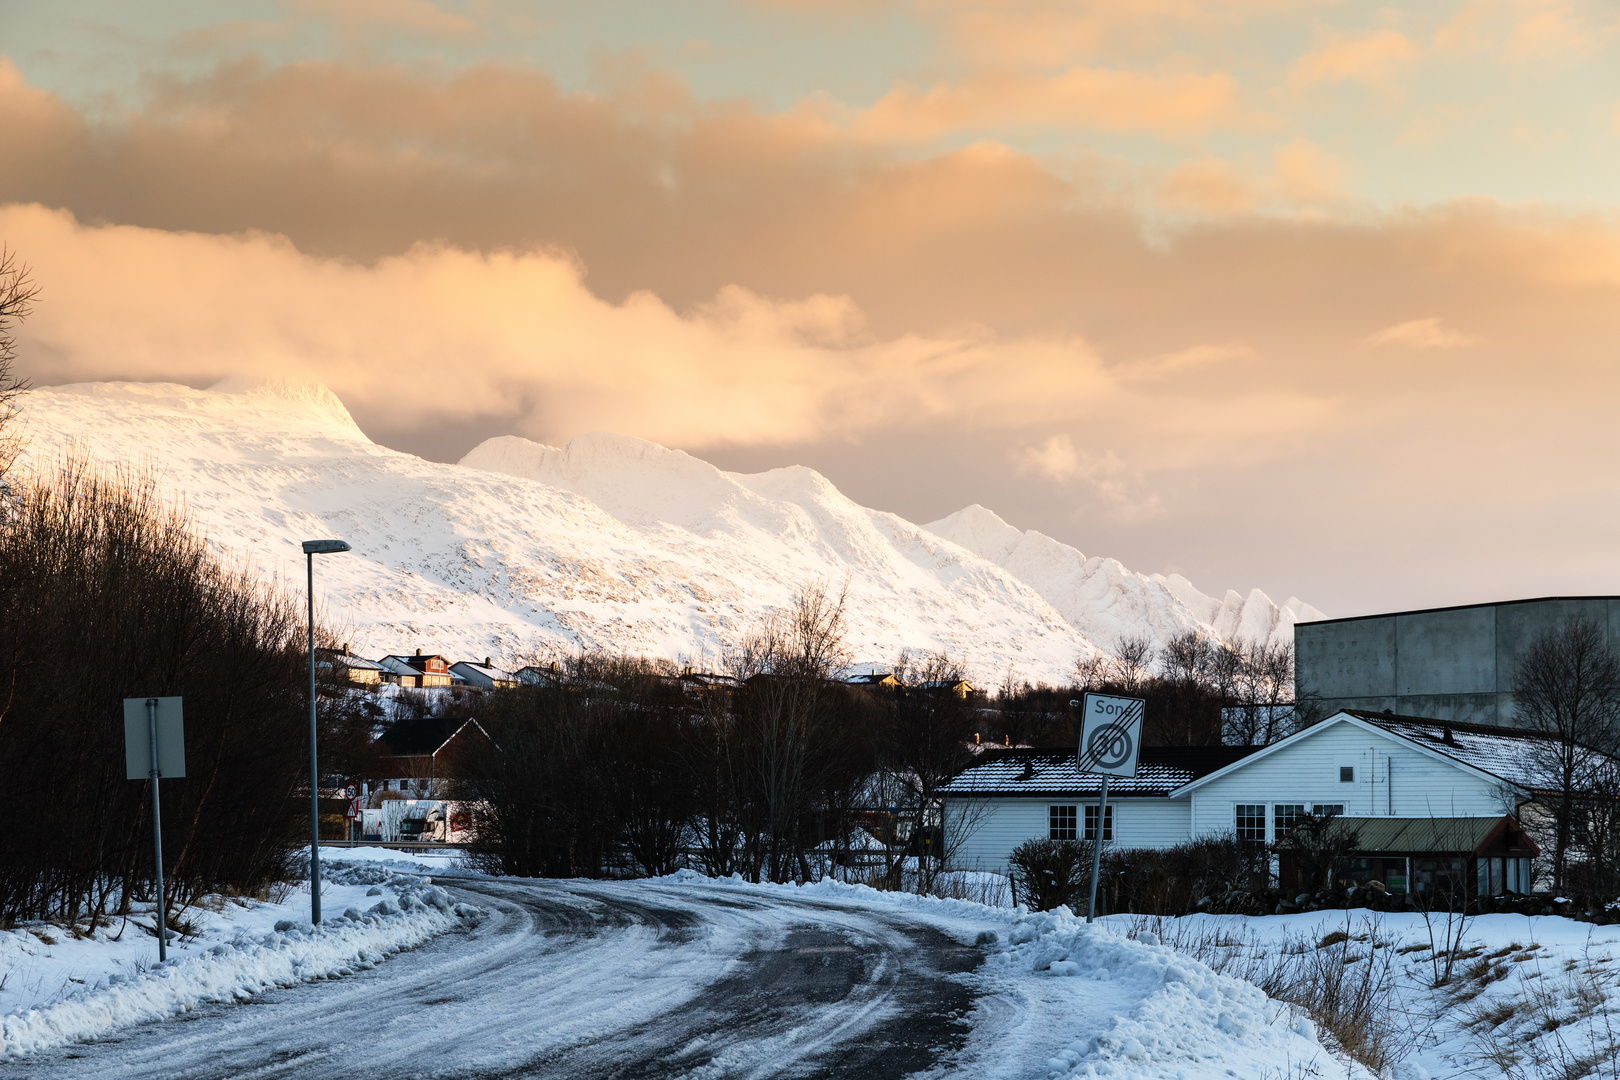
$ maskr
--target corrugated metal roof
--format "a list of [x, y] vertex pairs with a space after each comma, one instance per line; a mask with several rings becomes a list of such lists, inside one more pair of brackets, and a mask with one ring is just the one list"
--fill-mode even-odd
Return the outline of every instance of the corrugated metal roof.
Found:
[[1335, 830], [1342, 835], [1353, 832], [1357, 835], [1356, 851], [1420, 852], [1474, 852], [1502, 822], [1502, 816], [1488, 817], [1405, 818], [1397, 817], [1339, 817], [1334, 820]]
[[[961, 772], [941, 790], [948, 795], [1044, 796], [1098, 794], [1101, 786], [1101, 775], [1078, 773], [1075, 750], [986, 750], [984, 759]], [[1255, 747], [1143, 747], [1136, 778], [1110, 777], [1109, 796], [1161, 797], [1254, 751]]]

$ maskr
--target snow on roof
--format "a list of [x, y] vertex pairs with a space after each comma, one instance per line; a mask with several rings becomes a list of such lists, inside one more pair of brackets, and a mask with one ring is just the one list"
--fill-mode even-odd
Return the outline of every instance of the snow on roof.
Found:
[[467, 669], [490, 679], [498, 681], [513, 681], [517, 679], [516, 675], [494, 667], [465, 661], [461, 661], [450, 665], [451, 672], [455, 672], [459, 669]]
[[[1078, 772], [1075, 750], [991, 750], [986, 751], [982, 760], [964, 770], [941, 789], [947, 795], [1053, 796], [1099, 794], [1102, 776]], [[1254, 747], [1211, 746], [1207, 747], [1143, 747], [1136, 777], [1110, 777], [1109, 796], [1163, 797], [1182, 786], [1254, 752]]]
[[1521, 787], [1533, 790], [1557, 789], [1559, 783], [1545, 762], [1537, 759], [1552, 740], [1549, 736], [1536, 732], [1358, 710], [1343, 710], [1356, 718], [1432, 751]]
[[355, 669], [370, 670], [385, 670], [381, 664], [361, 657], [333, 652], [328, 654], [327, 658], [341, 666]]

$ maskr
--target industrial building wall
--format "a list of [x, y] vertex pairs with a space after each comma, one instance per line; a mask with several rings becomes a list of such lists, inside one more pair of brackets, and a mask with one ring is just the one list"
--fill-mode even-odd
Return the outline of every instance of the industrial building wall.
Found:
[[1363, 709], [1461, 722], [1513, 726], [1515, 713], [1512, 691], [1520, 656], [1537, 635], [1576, 615], [1591, 616], [1607, 629], [1611, 647], [1620, 647], [1620, 596], [1540, 599], [1427, 610], [1297, 624], [1295, 628], [1296, 698], [1325, 716], [1341, 709]]

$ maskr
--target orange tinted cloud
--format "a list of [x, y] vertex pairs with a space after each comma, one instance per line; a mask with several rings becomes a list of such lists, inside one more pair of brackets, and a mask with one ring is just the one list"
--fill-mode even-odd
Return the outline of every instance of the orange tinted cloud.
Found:
[[960, 130], [1031, 127], [1075, 127], [1120, 132], [1143, 131], [1173, 137], [1254, 122], [1240, 111], [1234, 81], [1225, 74], [1172, 73], [1159, 75], [1129, 70], [1075, 67], [1053, 75], [1022, 74], [1003, 70], [982, 70], [955, 82], [937, 84], [926, 89], [898, 86], [852, 119], [850, 129], [863, 138], [888, 142], [932, 141]]
[[1371, 345], [1401, 345], [1422, 349], [1452, 349], [1476, 343], [1479, 339], [1444, 326], [1440, 319], [1432, 317], [1405, 321], [1388, 327], [1370, 336], [1366, 341]]
[[1416, 61], [1420, 54], [1419, 48], [1403, 34], [1390, 28], [1360, 37], [1351, 37], [1335, 33], [1329, 36], [1314, 49], [1297, 60], [1290, 71], [1290, 84], [1297, 90], [1306, 90], [1317, 85], [1354, 82], [1384, 90], [1392, 89], [1396, 77]]

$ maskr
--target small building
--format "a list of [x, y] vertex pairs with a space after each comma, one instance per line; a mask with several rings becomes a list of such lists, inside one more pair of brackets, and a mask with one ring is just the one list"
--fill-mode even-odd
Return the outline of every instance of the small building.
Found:
[[544, 667], [537, 665], [526, 665], [513, 674], [521, 685], [543, 687], [557, 686], [561, 678], [558, 672], [556, 664], [551, 664]]
[[445, 658], [437, 654], [424, 655], [418, 648], [413, 656], [392, 654], [379, 661], [385, 681], [418, 688], [450, 688], [456, 681], [450, 670], [450, 662]]
[[383, 680], [384, 667], [376, 662], [350, 654], [348, 644], [336, 650], [316, 649], [316, 665], [318, 670], [338, 680], [355, 685], [374, 686]]
[[[1168, 847], [1202, 836], [1230, 836], [1283, 853], [1292, 830], [1307, 816], [1358, 822], [1357, 873], [1394, 891], [1425, 887], [1425, 875], [1464, 873], [1476, 887], [1497, 891], [1526, 889], [1535, 846], [1520, 823], [1558, 789], [1545, 767], [1549, 738], [1532, 732], [1348, 709], [1270, 746], [1181, 748], [1184, 758], [1167, 757], [1165, 748], [1143, 748], [1138, 777], [1110, 783], [1110, 803], [1116, 805], [1114, 827], [1103, 841], [1123, 847]], [[1072, 752], [991, 751], [944, 787], [947, 829], [959, 830], [951, 844], [963, 868], [1000, 869], [1015, 845], [1032, 837], [1085, 838], [1093, 835], [1098, 777], [1078, 774]]]
[[899, 679], [890, 671], [874, 670], [849, 676], [844, 680], [848, 685], [867, 688], [884, 688], [893, 689], [902, 685]]
[[490, 657], [485, 657], [482, 664], [462, 661], [449, 665], [449, 671], [453, 677], [459, 677], [467, 687], [480, 690], [499, 689], [512, 689], [520, 685], [519, 677], [515, 674], [494, 667]]
[[[1096, 814], [1102, 776], [1078, 772], [1075, 750], [986, 748], [979, 759], [943, 787], [946, 849], [960, 868], [1003, 871], [1013, 849], [1026, 840], [1039, 838], [1089, 840], [1096, 836]], [[1173, 797], [1189, 784], [1234, 763], [1254, 751], [1252, 747], [1209, 746], [1205, 747], [1143, 747], [1136, 777], [1111, 777], [1103, 843], [1123, 847], [1169, 848], [1193, 836], [1192, 804]]]
[[403, 719], [392, 724], [377, 740], [378, 758], [377, 769], [383, 776], [383, 788], [401, 789], [405, 781], [426, 782], [412, 786], [432, 789], [436, 781], [456, 778], [464, 755], [478, 742], [489, 742], [488, 734], [475, 719], [429, 716]]
[[[1331, 873], [1335, 885], [1366, 885], [1377, 881], [1391, 892], [1450, 892], [1462, 895], [1494, 895], [1531, 892], [1533, 859], [1541, 852], [1512, 815], [1496, 817], [1399, 818], [1395, 817], [1336, 817], [1327, 822], [1327, 839], [1345, 852], [1335, 860]], [[1277, 843], [1280, 884], [1285, 888], [1318, 888], [1320, 884], [1302, 880], [1299, 857], [1286, 839]]]

